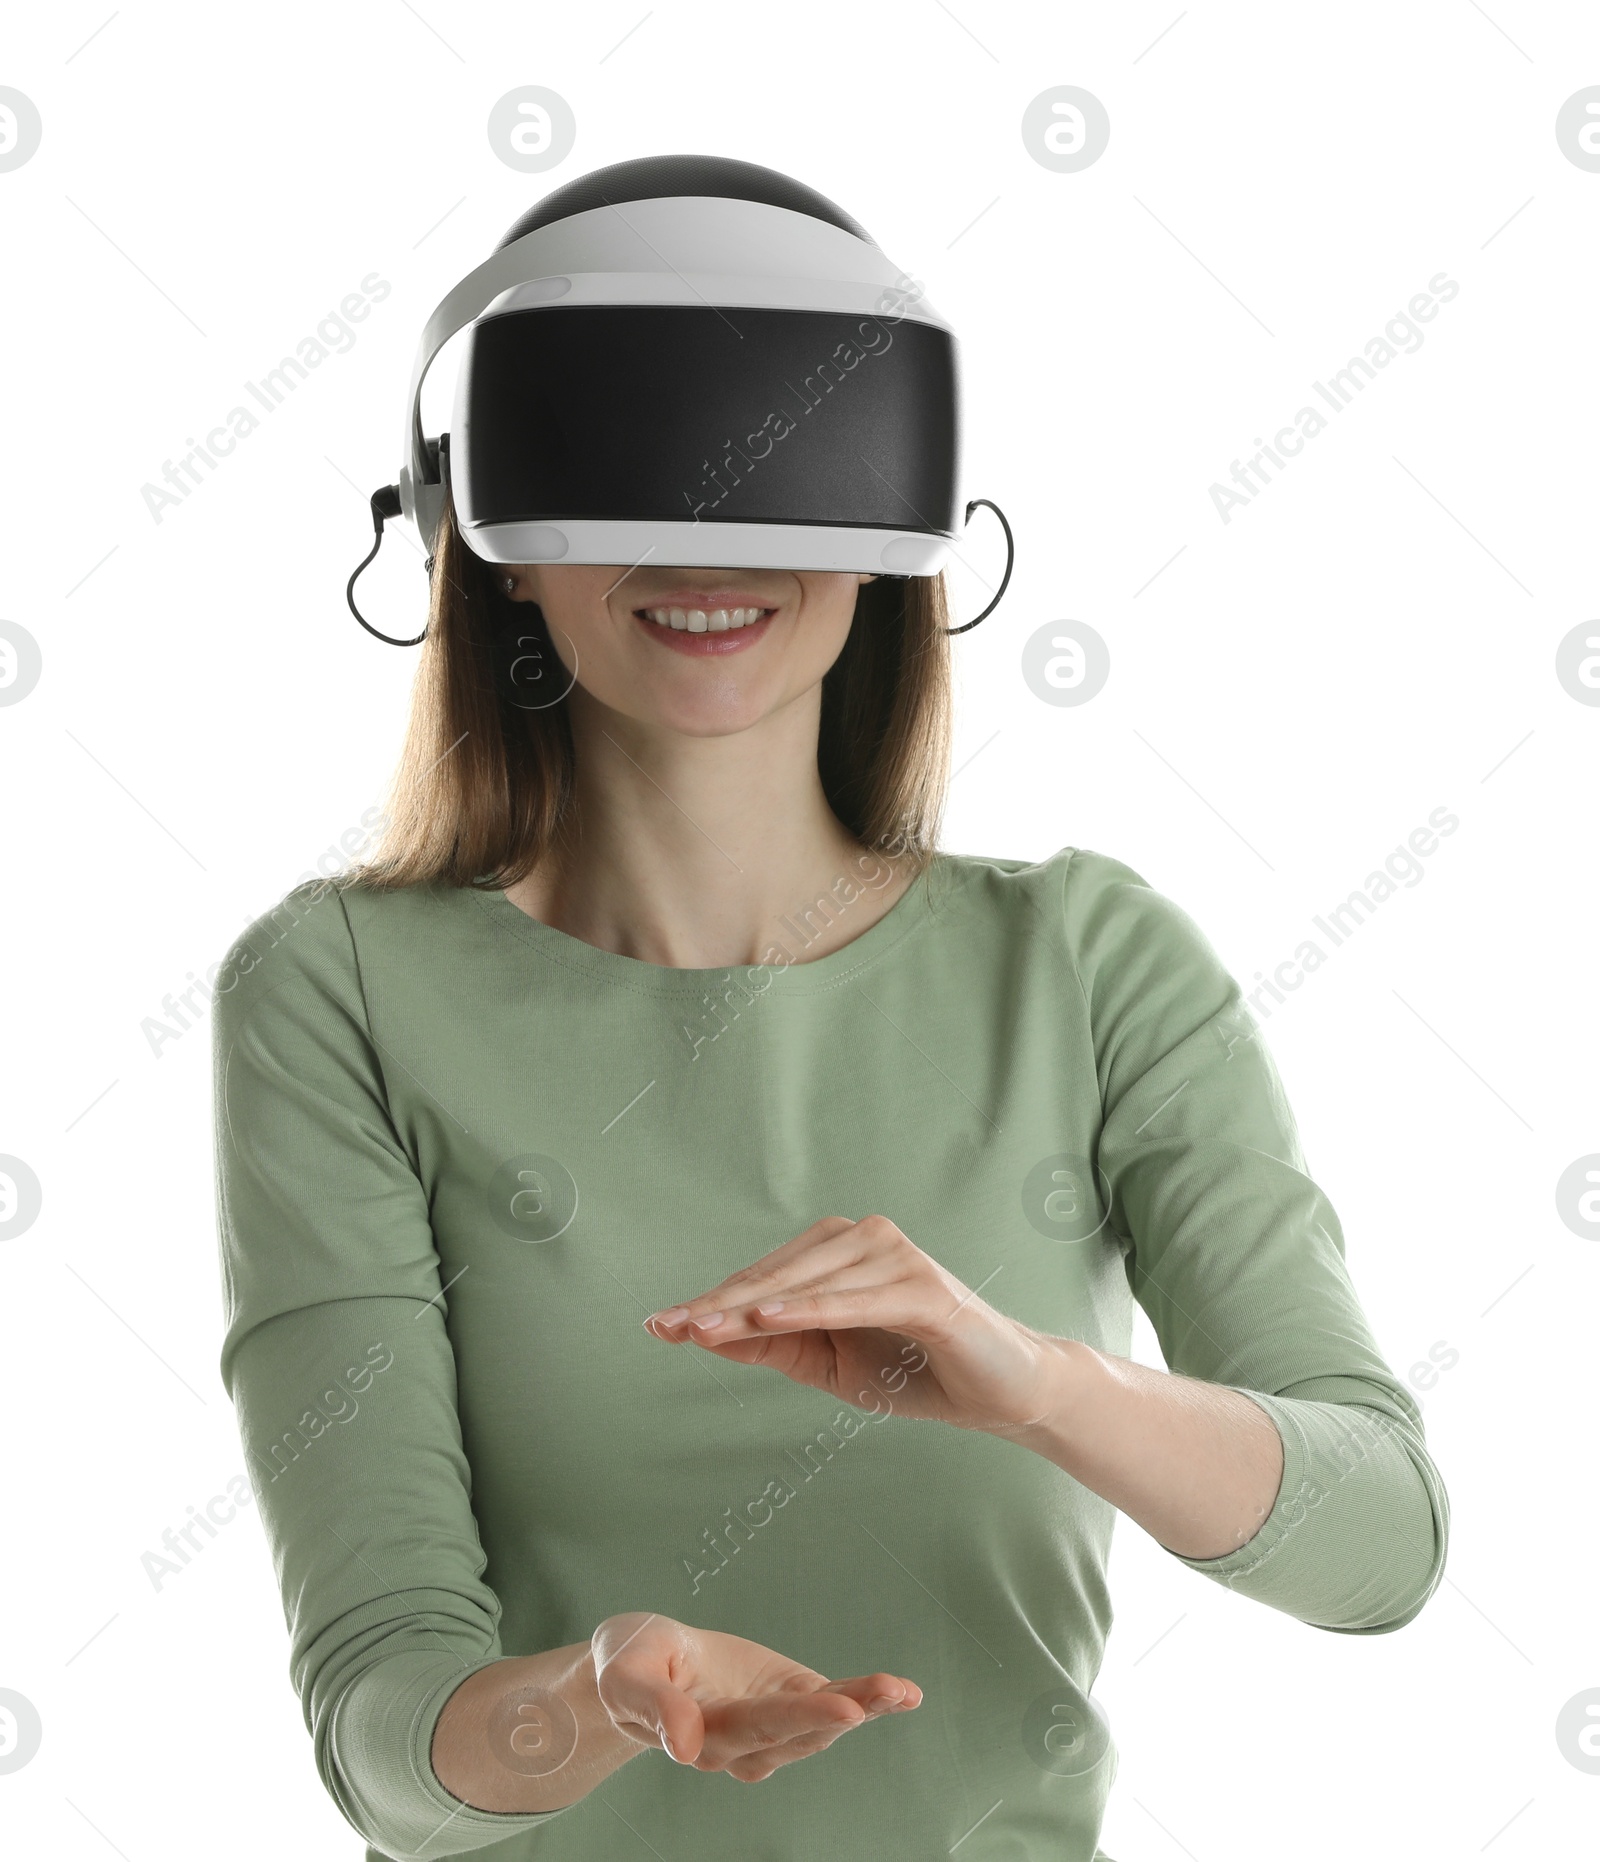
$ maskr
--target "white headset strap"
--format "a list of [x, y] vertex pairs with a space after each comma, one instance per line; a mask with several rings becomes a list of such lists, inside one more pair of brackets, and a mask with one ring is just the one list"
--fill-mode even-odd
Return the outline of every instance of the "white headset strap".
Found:
[[401, 454], [413, 486], [428, 482], [430, 475], [421, 421], [420, 402], [423, 381], [432, 362], [447, 340], [479, 315], [496, 297], [509, 288], [545, 275], [549, 266], [538, 259], [539, 247], [549, 245], [540, 227], [498, 251], [459, 282], [436, 307], [425, 326], [414, 365], [407, 402], [407, 426]]

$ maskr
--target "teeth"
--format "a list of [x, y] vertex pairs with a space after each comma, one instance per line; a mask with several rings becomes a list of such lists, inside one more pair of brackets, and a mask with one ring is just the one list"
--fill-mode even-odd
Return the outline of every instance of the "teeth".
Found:
[[745, 607], [733, 609], [718, 609], [710, 611], [657, 608], [642, 611], [652, 622], [678, 631], [713, 632], [736, 630], [761, 619], [767, 610], [759, 607]]

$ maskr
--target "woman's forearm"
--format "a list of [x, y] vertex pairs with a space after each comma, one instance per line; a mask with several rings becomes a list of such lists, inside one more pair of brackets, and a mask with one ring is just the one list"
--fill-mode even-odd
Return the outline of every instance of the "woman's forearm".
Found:
[[492, 1812], [525, 1813], [560, 1809], [576, 1802], [648, 1745], [619, 1732], [599, 1699], [591, 1643], [585, 1642], [528, 1656], [506, 1658], [473, 1672], [450, 1697], [435, 1727], [432, 1748], [433, 1770], [447, 1791], [469, 1805]]
[[1283, 1446], [1275, 1423], [1262, 1407], [1234, 1389], [1143, 1366], [1072, 1339], [1053, 1339], [1057, 1368], [1048, 1416], [1030, 1429], [1005, 1435], [1047, 1458], [1132, 1518], [1163, 1546], [1179, 1556], [1202, 1559], [1222, 1557], [1251, 1539], [1273, 1509], [1283, 1473]]

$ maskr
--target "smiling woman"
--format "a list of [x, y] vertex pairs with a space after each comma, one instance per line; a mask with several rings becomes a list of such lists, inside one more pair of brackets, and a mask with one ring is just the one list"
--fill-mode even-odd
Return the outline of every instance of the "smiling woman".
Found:
[[[448, 501], [435, 539], [430, 612], [402, 759], [387, 806], [385, 837], [353, 876], [372, 889], [394, 889], [435, 882], [516, 889], [537, 870], [546, 884], [572, 854], [583, 811], [576, 791], [634, 757], [650, 762], [663, 741], [652, 725], [672, 731], [675, 757], [720, 785], [736, 758], [745, 792], [769, 796], [774, 830], [797, 807], [832, 851], [825, 884], [811, 874], [772, 900], [756, 937], [797, 904], [838, 893], [839, 875], [868, 848], [892, 854], [900, 877], [889, 902], [929, 863], [948, 777], [952, 698], [948, 613], [943, 576], [895, 577], [859, 572], [660, 568], [554, 563], [490, 564], [469, 549]], [[673, 841], [691, 808], [647, 784], [649, 818]], [[803, 744], [816, 778], [794, 784], [775, 746], [790, 756]], [[720, 892], [738, 874], [732, 858], [714, 853], [705, 882]], [[738, 628], [712, 622], [740, 611], [757, 616]], [[759, 962], [737, 949], [723, 961]], [[531, 905], [538, 880], [518, 900]]]
[[[431, 611], [384, 842], [360, 868], [291, 892], [295, 936], [266, 941], [215, 1012], [218, 1205], [228, 1324], [222, 1353], [292, 1634], [291, 1668], [325, 1785], [376, 1861], [489, 1851], [503, 1862], [590, 1862], [639, 1842], [667, 1862], [824, 1855], [1094, 1862], [1117, 1756], [1093, 1691], [1111, 1622], [1107, 1553], [1119, 1511], [1200, 1576], [1330, 1633], [1384, 1634], [1412, 1620], [1442, 1578], [1449, 1507], [1411, 1392], [1387, 1366], [1346, 1271], [1339, 1218], [1308, 1171], [1280, 1079], [1235, 981], [1189, 915], [1114, 857], [1070, 844], [1040, 861], [939, 848], [951, 724], [948, 618], [934, 530], [900, 529], [875, 490], [800, 471], [823, 426], [786, 441], [792, 499], [687, 525], [661, 504], [564, 494], [549, 427], [528, 423], [525, 501], [412, 483], [412, 510], [433, 509]], [[887, 264], [853, 220], [789, 178], [747, 164], [680, 157], [623, 164], [560, 189], [511, 242], [534, 241], [636, 214], [733, 310], [783, 271], [787, 239], [874, 285]], [[277, 1482], [258, 1473], [313, 1389], [378, 1336], [394, 1354], [382, 1392]], [[1128, 1360], [1134, 1300], [1152, 1321], [1168, 1370]], [[670, 488], [686, 462], [667, 432], [649, 470]], [[567, 293], [608, 289], [565, 247]]]

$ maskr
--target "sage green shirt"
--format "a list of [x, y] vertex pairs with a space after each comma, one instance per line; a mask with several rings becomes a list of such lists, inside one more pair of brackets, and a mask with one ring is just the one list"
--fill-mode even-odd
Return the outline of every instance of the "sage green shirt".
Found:
[[[784, 923], [766, 966], [677, 971], [598, 949], [530, 918], [497, 890], [297, 888], [237, 940], [215, 997], [216, 1165], [226, 1328], [221, 1360], [281, 1587], [297, 1689], [322, 1780], [375, 1859], [481, 1854], [501, 1862], [788, 1862], [837, 1857], [1094, 1862], [1117, 1751], [1092, 1691], [1113, 1615], [1105, 1576], [1115, 1508], [1040, 1456], [1008, 1441], [896, 1415], [891, 1390], [849, 1407], [770, 1372], [651, 1339], [643, 1315], [712, 1286], [826, 1215], [882, 1213], [981, 1297], [1034, 1328], [1126, 1355], [1137, 1298], [1172, 1370], [1247, 1391], [1280, 1429], [1286, 1468], [1273, 1513], [1237, 1552], [1183, 1564], [1240, 1596], [1332, 1632], [1381, 1634], [1411, 1621], [1442, 1578], [1449, 1505], [1412, 1396], [1381, 1355], [1347, 1272], [1339, 1218], [1309, 1171], [1279, 1076], [1237, 984], [1188, 914], [1114, 857], [1067, 847], [1044, 861], [945, 855], [863, 934], [810, 962], [805, 942], [827, 918], [867, 917], [875, 862]], [[833, 1678], [884, 1669], [914, 1679], [925, 1700], [749, 1787], [644, 1751], [577, 1804], [543, 1815], [499, 1815], [460, 1805], [431, 1771], [430, 1736], [447, 1697], [469, 1672], [501, 1657], [584, 1641], [606, 1615], [642, 1609], [756, 1640]]]

